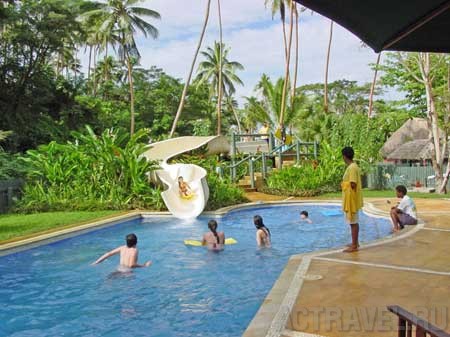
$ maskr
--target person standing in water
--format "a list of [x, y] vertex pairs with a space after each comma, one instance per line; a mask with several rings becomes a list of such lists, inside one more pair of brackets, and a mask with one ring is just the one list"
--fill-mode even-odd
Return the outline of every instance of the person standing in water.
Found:
[[258, 246], [261, 247], [271, 247], [271, 234], [269, 229], [264, 225], [262, 217], [258, 215], [255, 215], [253, 219], [254, 220], [254, 224], [257, 230], [256, 233], [256, 241]]
[[353, 161], [354, 155], [354, 151], [352, 147], [345, 147], [342, 151], [343, 160], [347, 166], [343, 178], [341, 186], [342, 188], [342, 209], [345, 214], [345, 219], [347, 224], [350, 225], [351, 231], [352, 243], [343, 251], [348, 253], [357, 251], [359, 247], [359, 221], [358, 212], [363, 206], [362, 186], [361, 179], [361, 171], [357, 164]]
[[149, 267], [152, 262], [148, 261], [142, 265], [137, 263], [138, 259], [137, 238], [136, 234], [128, 234], [126, 237], [126, 245], [121, 246], [107, 253], [106, 253], [93, 263], [91, 264], [94, 265], [99, 264], [113, 255], [120, 254], [120, 267], [130, 268], [134, 268]]
[[210, 231], [204, 234], [203, 237], [202, 243], [203, 245], [207, 245], [208, 249], [213, 250], [223, 250], [224, 248], [225, 240], [225, 236], [224, 232], [217, 232], [218, 223], [214, 220], [210, 220], [208, 223], [208, 227]]

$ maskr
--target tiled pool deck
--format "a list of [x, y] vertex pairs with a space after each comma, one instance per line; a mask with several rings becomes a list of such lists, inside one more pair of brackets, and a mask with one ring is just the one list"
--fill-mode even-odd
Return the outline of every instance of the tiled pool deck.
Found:
[[[362, 247], [358, 253], [324, 252], [293, 256], [243, 336], [254, 337], [349, 336], [359, 337], [372, 336], [397, 336], [397, 318], [386, 310], [387, 305], [398, 305], [445, 330], [450, 332], [450, 201], [421, 199], [415, 201], [423, 224], [386, 240]], [[372, 204], [371, 211], [381, 214], [387, 215], [391, 205], [384, 199], [370, 199], [366, 201]], [[269, 201], [274, 200], [269, 196], [255, 193], [248, 196], [254, 201]]]
[[[375, 336], [396, 336], [397, 318], [386, 310], [387, 305], [399, 305], [447, 331], [450, 329], [450, 200], [434, 200], [416, 199], [420, 217], [424, 223], [396, 236], [362, 247], [358, 253], [346, 254], [336, 251], [328, 251], [292, 256], [285, 268], [243, 336], [250, 337], [352, 336], [356, 337]], [[53, 241], [72, 235], [80, 230], [87, 231], [119, 221], [127, 220], [146, 214], [162, 214], [157, 213], [133, 212], [109, 219], [76, 227], [69, 227], [57, 232], [50, 232], [18, 242], [10, 242], [0, 246], [0, 255], [11, 248], [22, 249], [23, 244], [40, 244], [44, 241]], [[384, 199], [368, 199], [370, 212], [387, 216], [390, 206]], [[249, 199], [256, 202], [286, 201], [286, 198], [266, 195], [259, 193], [249, 193]], [[293, 201], [302, 199], [288, 199]]]

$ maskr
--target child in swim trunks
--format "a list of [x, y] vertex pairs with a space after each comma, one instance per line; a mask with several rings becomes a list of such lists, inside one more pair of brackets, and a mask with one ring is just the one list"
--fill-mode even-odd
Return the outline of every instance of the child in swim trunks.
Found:
[[113, 255], [120, 254], [120, 268], [134, 268], [149, 267], [152, 262], [148, 261], [142, 265], [137, 263], [138, 259], [137, 238], [135, 234], [128, 234], [126, 237], [126, 245], [121, 246], [107, 253], [102, 256], [91, 265], [99, 264]]

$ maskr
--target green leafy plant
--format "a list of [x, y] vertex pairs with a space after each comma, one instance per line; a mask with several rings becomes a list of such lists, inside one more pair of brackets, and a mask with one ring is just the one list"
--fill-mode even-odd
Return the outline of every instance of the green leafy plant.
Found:
[[339, 185], [345, 168], [345, 165], [340, 154], [340, 150], [333, 147], [326, 143], [321, 143], [319, 162], [311, 161], [305, 161], [298, 165], [282, 169], [273, 173], [268, 177], [265, 192], [273, 194], [307, 197], [315, 196], [325, 192], [335, 191], [339, 189]]
[[24, 189], [24, 195], [17, 208], [22, 211], [57, 210], [129, 209], [134, 208], [142, 208], [161, 209], [163, 205], [159, 190], [148, 182], [148, 173], [158, 168], [157, 162], [149, 162], [143, 155], [147, 146], [139, 141], [148, 133], [143, 128], [129, 139], [129, 134], [121, 130], [108, 129], [98, 136], [93, 131], [90, 127], [86, 127], [86, 133], [73, 133], [74, 141], [63, 144], [52, 142], [37, 149], [28, 151], [26, 156], [23, 160], [30, 168], [27, 175], [27, 183]]

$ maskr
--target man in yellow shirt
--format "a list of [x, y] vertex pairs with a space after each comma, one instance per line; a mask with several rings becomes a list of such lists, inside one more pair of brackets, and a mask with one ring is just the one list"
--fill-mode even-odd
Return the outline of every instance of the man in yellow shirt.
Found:
[[358, 212], [363, 206], [363, 202], [361, 178], [361, 174], [360, 169], [357, 164], [353, 161], [354, 155], [354, 151], [352, 147], [345, 147], [342, 151], [343, 159], [347, 166], [346, 170], [344, 174], [341, 186], [342, 186], [342, 196], [343, 194], [342, 210], [344, 211], [346, 222], [350, 225], [351, 229], [352, 243], [343, 252], [354, 252], [358, 250], [359, 246], [359, 225]]

